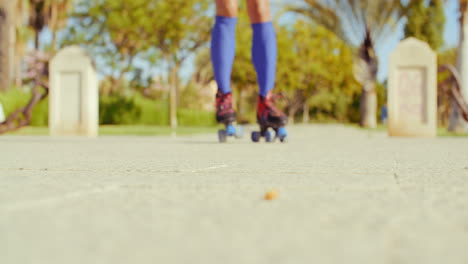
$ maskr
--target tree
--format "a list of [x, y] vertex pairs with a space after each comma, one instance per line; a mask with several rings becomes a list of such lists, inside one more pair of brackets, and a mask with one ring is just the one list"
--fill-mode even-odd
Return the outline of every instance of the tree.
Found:
[[34, 32], [34, 46], [35, 50], [40, 50], [40, 34], [45, 27], [46, 29], [49, 11], [47, 7], [47, 4], [45, 0], [29, 0], [28, 6], [29, 6], [28, 16], [29, 20], [29, 25]]
[[80, 2], [77, 6], [70, 20], [70, 25], [67, 29], [67, 37], [64, 41], [65, 45], [77, 44], [85, 47], [97, 61], [102, 62], [103, 67], [98, 67], [99, 71], [106, 76], [110, 76], [111, 85], [110, 94], [118, 91], [122, 84], [124, 78], [127, 74], [135, 69], [134, 63], [138, 56], [145, 56], [148, 60], [152, 61], [153, 54], [146, 54], [152, 48], [151, 43], [155, 42], [153, 23], [158, 14], [154, 6], [147, 0], [137, 0], [133, 1], [123, 0], [113, 1], [115, 0], [86, 0]]
[[[66, 0], [19, 0], [13, 3], [17, 13], [17, 17], [13, 24], [17, 30], [17, 36], [24, 28], [22, 22], [23, 15], [26, 14], [29, 19], [28, 24], [34, 32], [35, 37], [34, 45], [34, 49], [29, 55], [27, 59], [28, 65], [27, 80], [30, 84], [32, 88], [32, 95], [27, 105], [15, 111], [7, 117], [6, 121], [0, 124], [0, 134], [21, 128], [30, 124], [32, 116], [32, 110], [37, 104], [48, 96], [48, 66], [50, 57], [50, 53], [41, 52], [40, 47], [39, 34], [48, 26], [51, 21], [51, 9], [54, 4], [62, 3]], [[25, 45], [26, 40], [22, 44], [17, 46], [18, 49], [24, 48], [20, 45]]]
[[[452, 105], [452, 99], [449, 94], [443, 92], [441, 89], [438, 94], [438, 122], [439, 126], [445, 127], [449, 126], [450, 117], [452, 109], [455, 105]], [[439, 52], [438, 57], [438, 67], [440, 70], [443, 65], [456, 65], [457, 57], [457, 48], [452, 48], [450, 49]], [[443, 86], [440, 84], [447, 80], [446, 79], [450, 77], [443, 73], [439, 72], [438, 76], [439, 88]]]
[[[170, 89], [170, 105], [171, 127], [177, 127], [177, 95], [179, 88], [179, 76], [182, 65], [194, 52], [208, 42], [212, 18], [207, 16], [208, 10], [213, 3], [208, 0], [157, 0], [84, 0], [78, 6], [68, 29], [70, 38], [65, 43], [76, 43], [86, 46], [94, 56], [103, 60], [105, 64], [101, 71], [109, 70], [114, 79], [114, 87], [119, 87], [125, 77], [131, 73], [137, 74], [136, 61], [147, 64], [152, 68], [164, 69]], [[161, 65], [156, 67], [156, 61]]]
[[7, 90], [11, 83], [11, 76], [13, 61], [13, 48], [12, 43], [15, 41], [12, 39], [14, 30], [14, 1], [8, 0], [0, 0], [0, 90]]
[[74, 0], [49, 0], [48, 4], [49, 4], [48, 8], [49, 10], [48, 29], [52, 32], [51, 49], [51, 53], [54, 54], [57, 49], [57, 32], [64, 27], [65, 27], [69, 13], [73, 9]]
[[4, 122], [0, 123], [0, 134], [16, 130], [22, 127], [29, 125], [31, 121], [33, 108], [41, 101], [48, 97], [48, 71], [49, 55], [36, 50], [31, 53], [27, 59], [28, 64], [27, 81], [32, 85], [32, 95], [27, 105], [18, 109], [9, 115]]
[[353, 76], [352, 50], [331, 32], [322, 26], [299, 19], [291, 28], [279, 27], [279, 35], [288, 37], [281, 38], [278, 42], [280, 52], [278, 62], [278, 78], [277, 87], [286, 101], [289, 118], [293, 122], [297, 111], [302, 110], [303, 116], [302, 120], [306, 123], [310, 120], [309, 114], [312, 113], [314, 119], [327, 119], [331, 118], [342, 121], [348, 120], [350, 110], [354, 95], [358, 92], [358, 86]]
[[303, 15], [326, 28], [351, 46], [355, 47], [356, 53], [354, 72], [356, 79], [360, 82], [363, 88], [360, 101], [360, 112], [361, 116], [360, 125], [364, 127], [376, 128], [377, 108], [376, 81], [378, 69], [378, 59], [375, 51], [375, 47], [382, 43], [392, 30], [396, 24], [403, 16], [404, 7], [399, 0], [363, 0], [359, 1], [349, 0], [304, 0], [300, 3], [289, 7], [290, 10]]
[[[461, 77], [460, 83], [462, 92], [465, 97], [468, 98], [468, 79], [466, 76], [468, 72], [468, 37], [465, 32], [467, 31], [468, 27], [468, 0], [459, 0], [459, 7], [460, 17], [459, 21], [460, 27], [460, 32], [458, 49], [457, 54], [457, 67]], [[452, 100], [452, 107], [449, 126], [449, 131], [456, 132], [464, 132], [468, 131], [468, 123], [463, 120], [462, 113], [458, 108], [455, 100]]]
[[32, 33], [30, 27], [26, 23], [28, 16], [29, 0], [16, 0], [15, 9], [15, 43], [14, 47], [15, 59], [14, 63], [15, 71], [15, 85], [18, 87], [22, 86], [23, 82], [23, 74], [22, 69], [23, 59], [26, 55], [27, 44], [30, 39]]
[[170, 90], [170, 122], [172, 129], [177, 127], [177, 100], [179, 89], [179, 74], [182, 64], [195, 52], [201, 47], [208, 42], [210, 35], [212, 19], [208, 14], [208, 10], [212, 5], [212, 1], [206, 0], [174, 0], [170, 1], [158, 1], [157, 9], [161, 15], [155, 21], [155, 32], [157, 49], [167, 64], [168, 81]]
[[430, 0], [428, 4], [425, 3], [428, 1], [422, 0], [412, 0], [406, 7], [406, 12], [407, 22], [405, 26], [405, 37], [414, 37], [426, 42], [430, 45], [432, 49], [437, 50], [442, 47], [444, 40], [443, 36], [445, 25], [445, 18], [443, 2], [442, 0]]
[[68, 12], [73, 6], [74, 0], [28, 0], [28, 4], [29, 8], [28, 12], [29, 22], [29, 26], [33, 29], [34, 33], [35, 45], [35, 49], [39, 51], [40, 45], [40, 33], [46, 28], [50, 29], [52, 33], [52, 53], [56, 52], [55, 51], [56, 41], [56, 34], [58, 30], [62, 28], [65, 24], [67, 17]]

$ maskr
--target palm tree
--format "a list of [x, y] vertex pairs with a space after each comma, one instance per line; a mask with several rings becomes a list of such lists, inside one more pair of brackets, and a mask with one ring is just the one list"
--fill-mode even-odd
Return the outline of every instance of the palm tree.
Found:
[[377, 124], [377, 96], [375, 87], [377, 78], [378, 68], [378, 58], [375, 51], [375, 46], [380, 45], [393, 30], [398, 22], [404, 16], [404, 7], [399, 0], [303, 0], [300, 4], [289, 7], [290, 10], [308, 17], [314, 22], [323, 26], [332, 32], [346, 43], [355, 48], [356, 52], [356, 56], [354, 70], [356, 80], [361, 83], [363, 90], [360, 101], [360, 110], [361, 116], [360, 125], [364, 127], [375, 128]]

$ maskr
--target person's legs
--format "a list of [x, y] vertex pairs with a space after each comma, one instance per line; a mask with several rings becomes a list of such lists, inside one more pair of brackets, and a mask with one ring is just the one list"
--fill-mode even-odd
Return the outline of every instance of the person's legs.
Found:
[[235, 112], [233, 108], [233, 101], [231, 91], [231, 78], [232, 70], [235, 54], [235, 33], [237, 21], [238, 7], [238, 0], [216, 0], [216, 21], [212, 32], [211, 49], [211, 58], [215, 77], [218, 87], [218, 92], [216, 98], [216, 104], [217, 112], [216, 117], [219, 123], [230, 123], [235, 121]]
[[238, 5], [237, 0], [216, 0], [216, 8], [217, 12], [215, 24], [212, 32], [211, 49], [211, 56], [215, 78], [217, 82], [219, 90], [223, 93], [227, 93], [231, 92], [231, 79], [232, 67], [235, 55], [235, 32], [237, 21]]
[[257, 74], [257, 79], [259, 87], [259, 95], [257, 109], [257, 118], [260, 125], [266, 127], [280, 128], [287, 124], [287, 116], [274, 105], [272, 94], [271, 92], [275, 86], [277, 55], [277, 49], [276, 34], [271, 19], [270, 4], [270, 0], [246, 0], [250, 19], [252, 24], [253, 33], [252, 58]]
[[246, 0], [250, 19], [252, 24], [253, 33], [252, 58], [257, 73], [257, 77], [259, 88], [259, 94], [264, 97], [274, 88], [276, 71], [277, 51], [277, 46], [275, 30], [271, 21], [270, 2], [269, 0]]
[[216, 2], [216, 14], [217, 16], [228, 17], [237, 17], [238, 15], [238, 0], [215, 0]]

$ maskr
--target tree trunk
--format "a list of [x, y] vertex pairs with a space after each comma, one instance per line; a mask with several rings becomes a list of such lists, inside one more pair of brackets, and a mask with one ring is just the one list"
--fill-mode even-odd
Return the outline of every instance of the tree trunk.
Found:
[[[466, 12], [461, 16], [460, 21], [460, 32], [457, 61], [457, 67], [461, 77], [461, 91], [465, 98], [468, 98], [468, 41], [465, 36], [468, 36], [468, 16]], [[464, 121], [463, 117], [454, 99], [452, 99], [451, 106], [450, 121], [448, 131], [460, 133], [464, 132], [468, 132], [468, 123]]]
[[12, 7], [10, 1], [1, 1], [0, 4], [0, 90], [8, 90], [11, 83], [11, 71], [12, 67], [11, 48], [12, 11]]
[[377, 128], [377, 96], [375, 88], [375, 83], [369, 80], [362, 92], [360, 100], [360, 123], [361, 127], [370, 128]]
[[40, 35], [40, 31], [35, 30], [34, 35], [34, 46], [35, 50], [39, 50], [40, 45], [40, 41], [39, 39]]
[[51, 54], [52, 56], [55, 55], [55, 54], [57, 50], [57, 32], [53, 31], [52, 33], [51, 48]]
[[244, 99], [243, 101], [244, 93], [244, 89], [239, 89], [239, 95], [237, 101], [237, 120], [242, 121], [244, 120], [245, 109], [244, 108]]
[[17, 87], [21, 87], [23, 84], [22, 64], [22, 58], [18, 56], [17, 57], [15, 63], [15, 86]]
[[308, 124], [310, 120], [309, 112], [310, 110], [308, 102], [306, 101], [303, 106], [303, 122], [304, 124]]
[[290, 124], [294, 124], [295, 121], [294, 118], [297, 111], [297, 108], [295, 107], [291, 108], [290, 108], [288, 112], [288, 123]]
[[169, 75], [170, 101], [170, 125], [172, 129], [176, 129], [178, 125], [177, 114], [177, 77], [178, 71], [177, 67], [174, 66], [169, 68], [170, 77]]

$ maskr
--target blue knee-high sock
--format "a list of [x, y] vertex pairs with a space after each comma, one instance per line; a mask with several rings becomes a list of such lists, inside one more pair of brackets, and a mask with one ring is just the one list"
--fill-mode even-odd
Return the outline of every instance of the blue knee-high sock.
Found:
[[237, 18], [217, 16], [214, 27], [212, 31], [211, 50], [211, 56], [214, 73], [218, 88], [223, 94], [231, 92], [231, 78], [232, 70], [235, 54], [235, 31], [237, 22]]
[[270, 90], [274, 89], [276, 73], [277, 53], [277, 44], [275, 31], [272, 22], [268, 22], [264, 23], [260, 23], [252, 24], [253, 32], [252, 58], [257, 74], [257, 79], [259, 87], [259, 94], [262, 96], [266, 96]]

